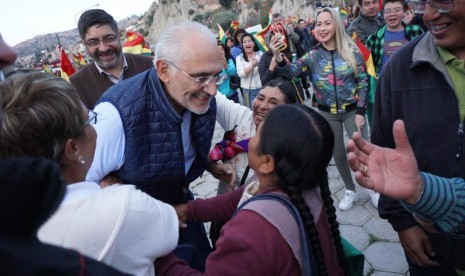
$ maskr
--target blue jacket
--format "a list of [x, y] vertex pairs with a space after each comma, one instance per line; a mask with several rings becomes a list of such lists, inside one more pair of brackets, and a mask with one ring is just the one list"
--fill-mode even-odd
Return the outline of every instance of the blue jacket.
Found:
[[182, 118], [173, 108], [157, 76], [156, 68], [137, 75], [111, 88], [100, 98], [99, 102], [109, 102], [115, 106], [119, 113], [123, 124], [126, 139], [125, 152], [125, 161], [122, 167], [114, 173], [119, 178], [125, 183], [130, 183], [152, 196], [170, 204], [178, 204], [183, 202], [188, 189], [188, 184], [201, 175], [206, 168], [207, 160], [213, 134], [216, 116], [216, 100], [212, 98], [208, 111], [203, 115], [192, 114], [192, 118], [190, 132], [192, 140], [197, 152], [196, 159], [185, 176], [184, 152], [181, 131]]

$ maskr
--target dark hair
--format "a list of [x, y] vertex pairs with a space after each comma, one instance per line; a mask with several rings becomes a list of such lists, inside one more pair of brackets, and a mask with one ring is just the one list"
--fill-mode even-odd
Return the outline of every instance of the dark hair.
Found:
[[296, 99], [295, 90], [290, 81], [288, 81], [282, 78], [275, 78], [266, 83], [262, 88], [263, 89], [266, 87], [274, 87], [278, 88], [285, 97], [286, 103], [287, 104], [292, 104], [297, 102]]
[[0, 83], [0, 105], [3, 109], [3, 117], [0, 123], [0, 157], [7, 157], [18, 156], [43, 157], [60, 162], [65, 144], [68, 139], [83, 137], [85, 124], [83, 117], [84, 107], [72, 84], [61, 78], [51, 74], [34, 72], [32, 73], [16, 73]]
[[118, 35], [118, 28], [117, 23], [112, 16], [105, 11], [101, 9], [93, 9], [85, 11], [79, 18], [78, 26], [79, 34], [82, 40], [85, 40], [85, 35], [90, 27], [97, 25], [101, 26], [102, 25], [110, 25], [113, 31]]
[[397, 3], [397, 2], [402, 4], [403, 9], [405, 12], [408, 8], [408, 4], [403, 0], [384, 0], [383, 5], [383, 12], [384, 10], [384, 9], [387, 3]]
[[228, 42], [229, 41], [233, 42], [233, 46], [234, 45], [234, 41], [232, 37], [227, 37], [225, 41], [226, 46]]
[[[260, 51], [259, 46], [258, 48], [257, 42], [252, 34], [248, 33], [244, 33], [241, 39], [242, 44], [245, 37], [250, 37], [255, 44], [253, 49], [255, 53], [256, 52]], [[243, 57], [245, 61], [249, 62], [248, 58], [244, 51], [244, 49], [242, 49]]]
[[235, 30], [232, 37], [234, 46], [239, 46], [241, 44], [238, 39], [238, 35], [241, 34], [246, 33], [245, 29], [239, 28], [236, 30]]
[[302, 192], [319, 187], [330, 226], [333, 239], [341, 267], [345, 270], [345, 274], [349, 275], [346, 267], [335, 210], [328, 182], [328, 175], [326, 169], [332, 157], [334, 142], [334, 137], [330, 125], [320, 114], [305, 105], [280, 105], [270, 111], [261, 126], [261, 136], [267, 139], [260, 139], [258, 146], [258, 154], [270, 154], [275, 162], [279, 185], [289, 196], [297, 208], [304, 222], [306, 231], [309, 236], [319, 274], [320, 275], [328, 275], [324, 262], [324, 258], [318, 234], [309, 206], [305, 204]]
[[231, 54], [230, 49], [229, 47], [224, 44], [220, 41], [217, 41], [217, 45], [222, 47], [225, 53], [226, 60], [232, 59], [234, 62], [234, 59]]

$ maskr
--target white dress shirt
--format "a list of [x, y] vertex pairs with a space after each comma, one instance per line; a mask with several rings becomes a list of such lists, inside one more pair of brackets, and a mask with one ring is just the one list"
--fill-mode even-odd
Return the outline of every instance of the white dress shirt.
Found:
[[[93, 162], [88, 172], [86, 179], [87, 181], [99, 183], [108, 174], [121, 168], [124, 163], [125, 141], [125, 134], [120, 114], [114, 105], [108, 102], [104, 102], [97, 105], [94, 110], [97, 114], [97, 122], [94, 126], [97, 134], [97, 139], [95, 153]], [[187, 173], [195, 159], [196, 151], [192, 141], [190, 133], [191, 117], [191, 112], [187, 110], [183, 113], [183, 121], [181, 127], [185, 164], [185, 173]]]

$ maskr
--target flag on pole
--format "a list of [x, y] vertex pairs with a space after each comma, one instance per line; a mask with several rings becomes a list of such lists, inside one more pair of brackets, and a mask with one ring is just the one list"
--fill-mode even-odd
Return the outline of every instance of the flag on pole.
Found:
[[218, 29], [218, 38], [224, 45], [226, 42], [227, 37], [222, 27], [218, 24], [217, 23]]
[[377, 78], [374, 64], [371, 53], [367, 47], [363, 44], [357, 36], [358, 35], [354, 32], [352, 36], [353, 41], [355, 42], [361, 53], [364, 59], [366, 68], [366, 71], [368, 75], [368, 79], [369, 89], [370, 92], [368, 96], [368, 101], [372, 103], [374, 102], [374, 94], [376, 94], [371, 91], [374, 91], [377, 83]]
[[59, 43], [57, 47], [60, 50], [61, 54], [60, 65], [61, 63], [61, 77], [66, 80], [69, 81], [69, 77], [74, 73], [75, 73], [75, 70], [70, 61], [63, 48]]
[[268, 51], [268, 49], [265, 36], [266, 36], [271, 27], [272, 17], [272, 9], [270, 8], [269, 12], [268, 21], [268, 25], [263, 29], [255, 34], [254, 36], [257, 43], [257, 45], [262, 52], [264, 52]]
[[268, 25], [270, 25], [272, 21], [272, 10], [270, 7], [269, 12], [268, 21]]
[[80, 66], [85, 66], [86, 64], [86, 62], [80, 53], [78, 51], [78, 54], [76, 55], [73, 53], [72, 55], [74, 63]]
[[348, 12], [345, 8], [340, 8], [340, 14], [342, 19], [343, 17], [343, 19], [347, 17], [349, 13]]
[[236, 20], [235, 20], [231, 22], [230, 28], [234, 30], [238, 29], [239, 25], [239, 22]]
[[152, 52], [152, 51], [146, 42], [144, 38], [140, 33], [132, 31], [126, 31], [126, 36], [127, 40], [123, 45], [123, 51], [124, 53], [137, 54], [142, 54], [150, 56]]
[[43, 67], [44, 72], [48, 73], [52, 73], [52, 71], [49, 65], [48, 65], [44, 63], [42, 67]]
[[360, 51], [363, 56], [365, 63], [368, 76], [369, 75], [375, 78], [376, 78], [376, 74], [374, 65], [371, 53], [367, 47], [363, 44], [357, 36], [356, 32], [354, 32], [352, 36], [353, 41], [355, 42]]

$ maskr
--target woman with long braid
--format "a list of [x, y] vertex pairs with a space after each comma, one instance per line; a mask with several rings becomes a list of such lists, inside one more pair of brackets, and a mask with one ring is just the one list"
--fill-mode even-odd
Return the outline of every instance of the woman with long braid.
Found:
[[[252, 137], [249, 143], [249, 163], [256, 175], [255, 180], [232, 192], [208, 199], [198, 199], [175, 207], [181, 221], [188, 219], [205, 221], [229, 218], [235, 213], [229, 222], [223, 227], [221, 235], [216, 244], [217, 248], [207, 259], [205, 274], [214, 275], [349, 275], [345, 269], [343, 252], [335, 212], [329, 189], [326, 168], [331, 158], [334, 144], [333, 133], [327, 121], [315, 111], [303, 105], [281, 105], [270, 111], [258, 128], [256, 136]], [[169, 275], [196, 275], [195, 271], [171, 254], [156, 261], [157, 273]], [[288, 210], [285, 205], [268, 197], [278, 197], [283, 198], [292, 207]], [[292, 210], [297, 210], [295, 218]]]

